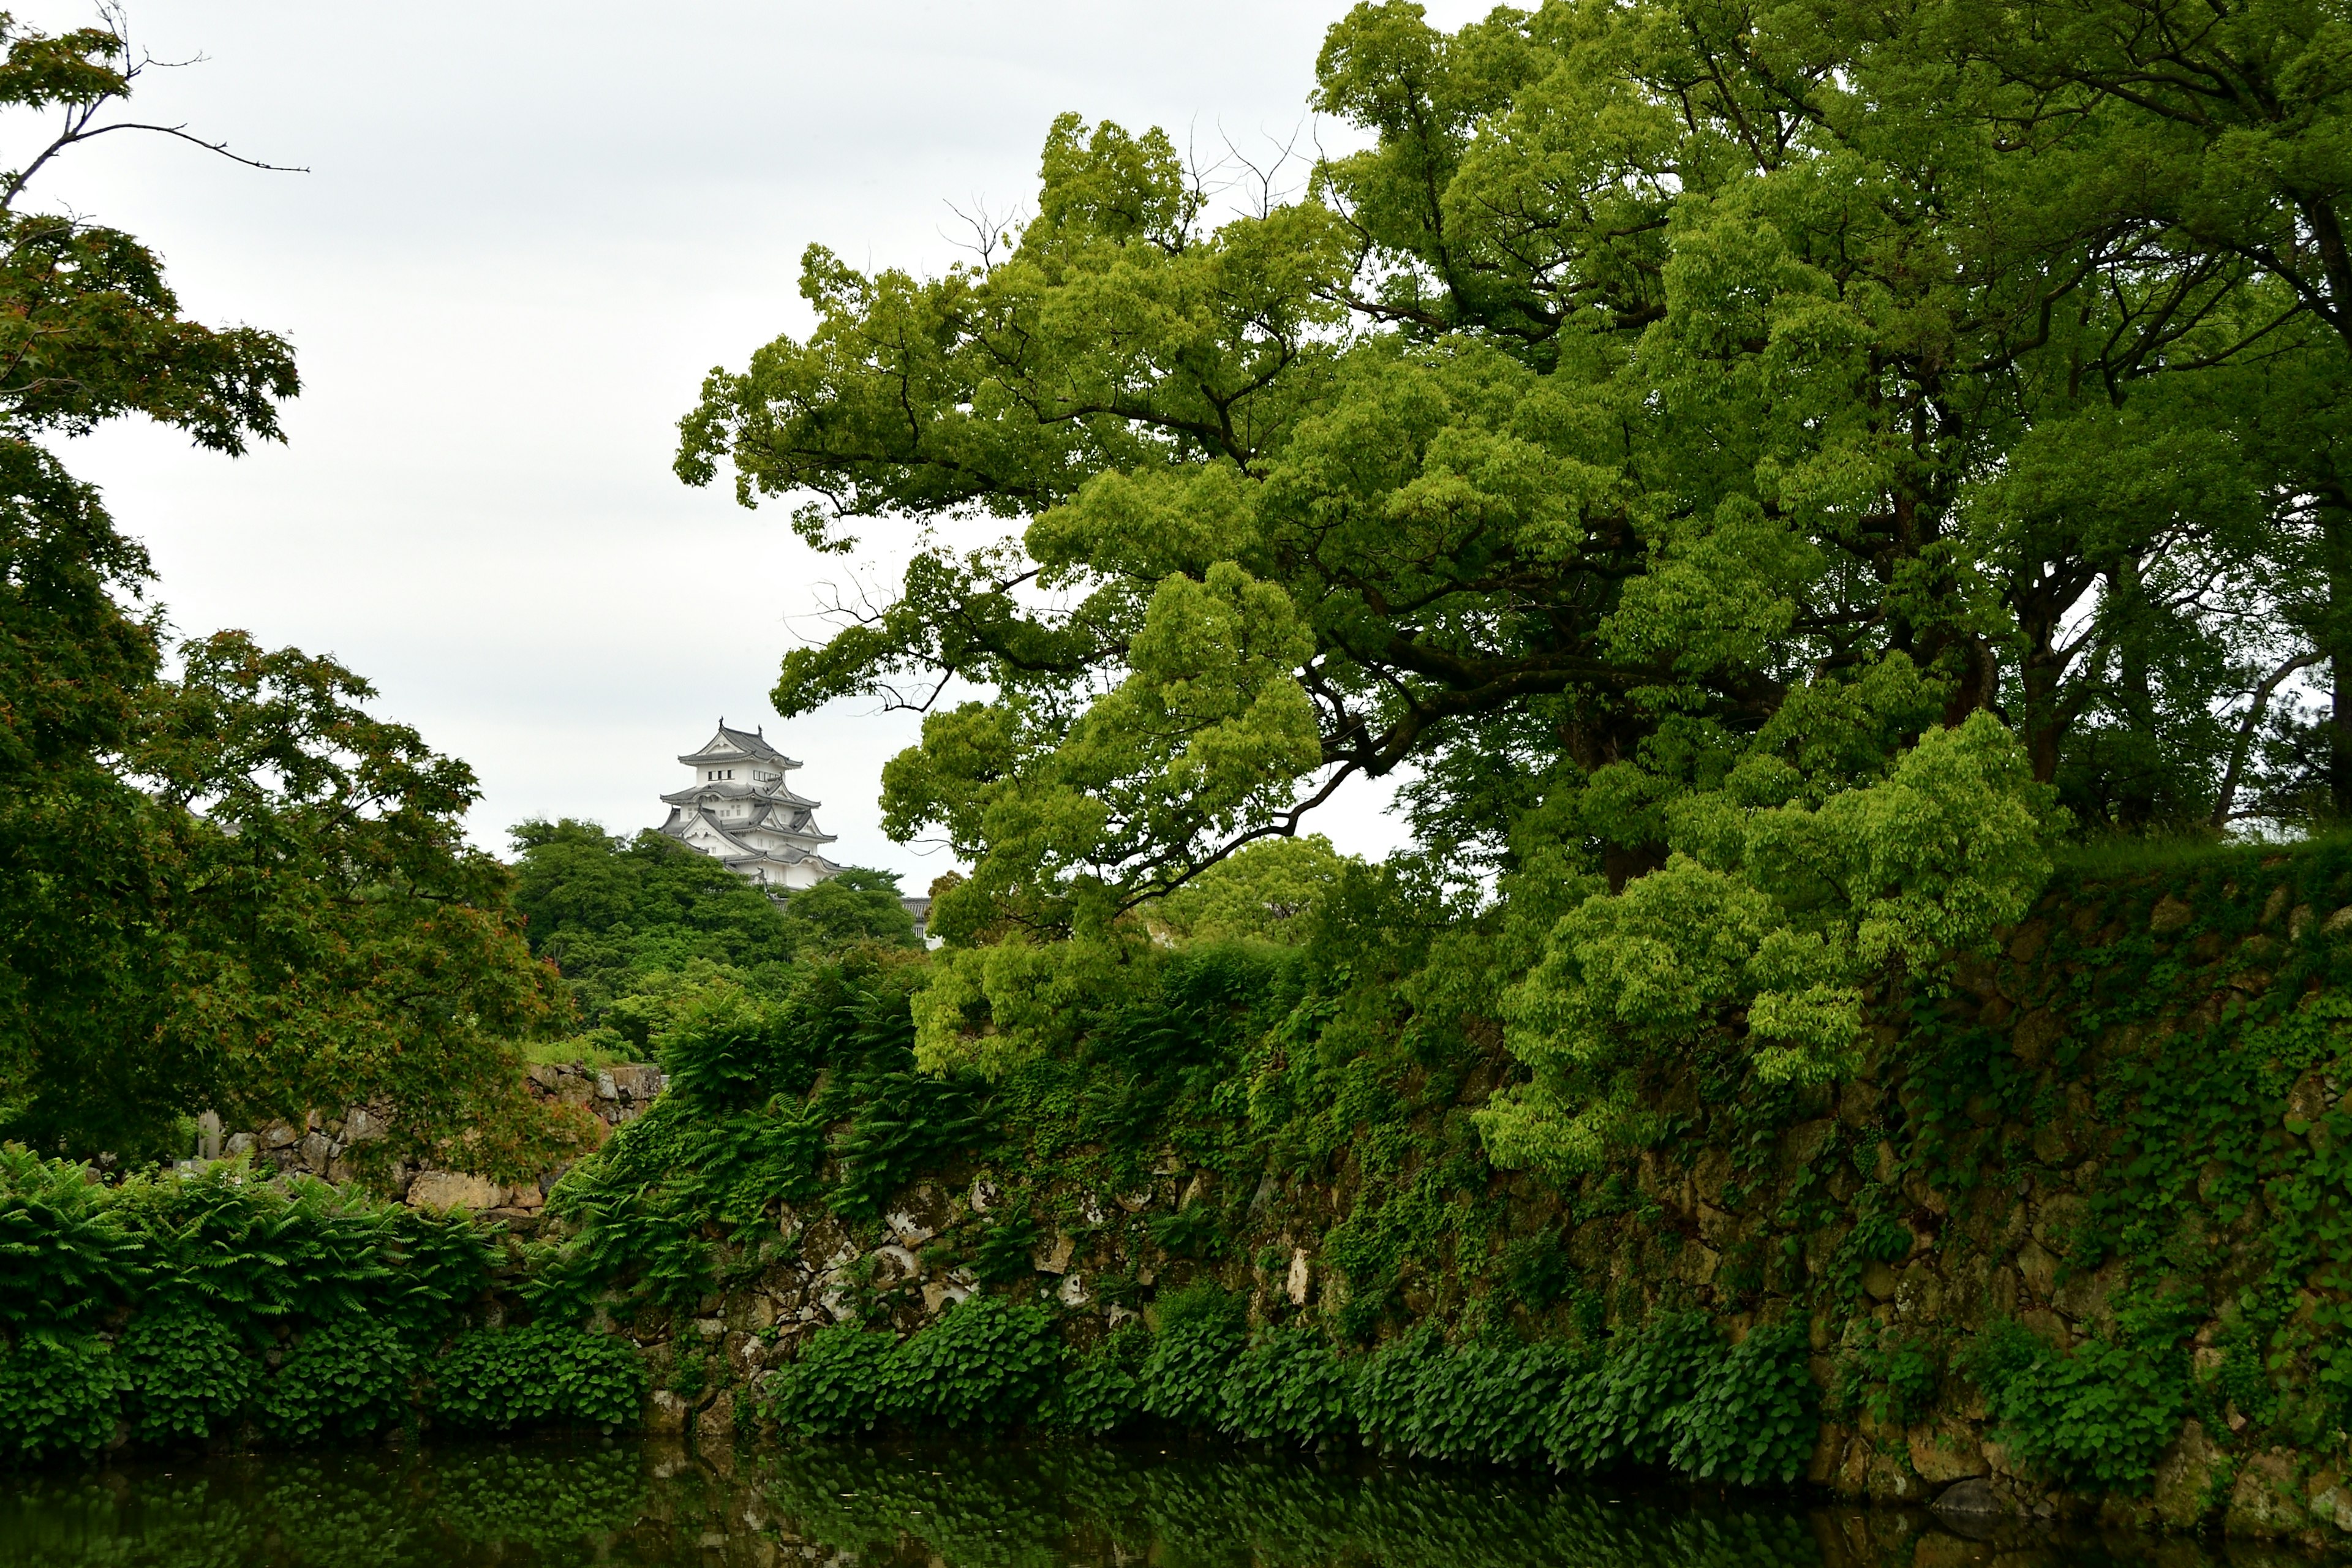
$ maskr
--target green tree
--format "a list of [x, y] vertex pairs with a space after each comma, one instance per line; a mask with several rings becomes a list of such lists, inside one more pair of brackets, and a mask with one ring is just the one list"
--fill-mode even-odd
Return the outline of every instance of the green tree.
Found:
[[778, 901], [719, 862], [653, 830], [625, 840], [590, 823], [528, 821], [515, 828], [517, 909], [526, 917], [532, 952], [556, 964], [571, 985], [589, 1026], [603, 1025], [616, 1000], [642, 991], [652, 974], [683, 973], [696, 960], [755, 975], [792, 962], [796, 936]]
[[782, 911], [798, 952], [812, 956], [834, 953], [845, 947], [865, 942], [911, 949], [922, 946], [915, 933], [912, 916], [901, 900], [897, 873], [859, 868], [845, 868], [835, 876], [809, 888], [789, 893]]
[[165, 627], [142, 603], [152, 576], [144, 552], [38, 442], [141, 414], [226, 454], [279, 436], [276, 407], [299, 386], [287, 343], [254, 328], [212, 329], [184, 317], [153, 255], [121, 230], [19, 208], [30, 177], [69, 146], [130, 124], [106, 118], [140, 70], [119, 35], [101, 27], [48, 37], [1, 18], [0, 107], [52, 111], [63, 129], [0, 186], [0, 1135], [79, 1154], [153, 1152], [181, 1118], [205, 1108], [254, 1117], [367, 1100], [396, 1110], [376, 1158], [414, 1155], [454, 1139], [478, 1168], [520, 1168], [576, 1142], [578, 1130], [537, 1113], [520, 1089], [514, 1040], [551, 1016], [553, 976], [531, 960], [509, 907], [503, 868], [463, 842], [461, 816], [477, 794], [471, 771], [365, 710], [368, 684], [331, 660], [264, 648], [235, 631], [184, 644], [167, 671]]
[[[1396, 0], [1358, 5], [1329, 32], [1314, 101], [1371, 136], [1365, 150], [1318, 164], [1304, 196], [1216, 223], [1166, 138], [1062, 116], [1047, 135], [1036, 214], [1007, 254], [930, 278], [856, 271], [819, 247], [803, 264], [816, 327], [711, 376], [681, 429], [680, 476], [707, 483], [731, 462], [741, 500], [812, 493], [794, 526], [828, 549], [875, 520], [931, 521], [894, 602], [783, 662], [779, 709], [970, 682], [992, 696], [926, 712], [922, 741], [885, 770], [889, 830], [943, 832], [973, 873], [939, 900], [933, 985], [917, 1001], [923, 1061], [935, 1066], [1064, 1047], [1076, 1007], [1139, 961], [1149, 910], [1257, 840], [1288, 836], [1348, 778], [1411, 770], [1405, 805], [1432, 858], [1496, 878], [1501, 902], [1441, 961], [1481, 980], [1430, 979], [1415, 994], [1496, 1009], [1516, 984], [1514, 1044], [1537, 1074], [1506, 1147], [1551, 1159], [1605, 1124], [1627, 1060], [1574, 1042], [1671, 1054], [1699, 1030], [1733, 1030], [1766, 1076], [1819, 1077], [1855, 1059], [1862, 1017], [2031, 900], [2061, 791], [2088, 825], [2207, 820], [2274, 668], [2295, 439], [2279, 418], [2257, 440], [2242, 372], [2256, 342], [2306, 365], [2319, 347], [2256, 256], [2189, 248], [2114, 191], [2140, 132], [2120, 112], [2037, 117], [2043, 87], [1972, 50], [1944, 11], [1895, 15], [1843, 4], [1757, 13], [1678, 0], [1504, 8], [1449, 36]], [[1908, 841], [1905, 810], [2003, 851], [2006, 863]]]

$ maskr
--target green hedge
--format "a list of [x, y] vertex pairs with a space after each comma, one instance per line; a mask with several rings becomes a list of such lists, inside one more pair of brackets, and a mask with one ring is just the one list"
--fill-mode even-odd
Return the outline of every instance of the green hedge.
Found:
[[286, 1186], [248, 1179], [236, 1164], [215, 1165], [201, 1175], [142, 1177], [110, 1185], [91, 1181], [82, 1167], [0, 1146], [0, 1460], [30, 1461], [131, 1443], [161, 1447], [250, 1432], [268, 1441], [299, 1444], [352, 1437], [430, 1418], [477, 1430], [557, 1421], [629, 1425], [640, 1413], [646, 1376], [634, 1344], [550, 1320], [498, 1332], [469, 1326], [489, 1297], [496, 1234], [463, 1216], [436, 1216], [306, 1180]]
[[1303, 1448], [1349, 1442], [1396, 1455], [1593, 1472], [1626, 1463], [1669, 1467], [1688, 1476], [1752, 1486], [1790, 1483], [1801, 1473], [1817, 1438], [1819, 1415], [1801, 1325], [1769, 1324], [1729, 1345], [1700, 1313], [1668, 1315], [1587, 1352], [1552, 1343], [1450, 1346], [1424, 1329], [1367, 1355], [1349, 1353], [1316, 1330], [1298, 1324], [1246, 1331], [1239, 1300], [1211, 1288], [1170, 1300], [1156, 1335], [1132, 1322], [1086, 1353], [1066, 1352], [1044, 1308], [977, 1297], [906, 1340], [846, 1322], [817, 1331], [766, 1383], [759, 1413], [788, 1434], [821, 1438], [878, 1430], [995, 1429], [1019, 1424], [1098, 1437], [1142, 1422]]

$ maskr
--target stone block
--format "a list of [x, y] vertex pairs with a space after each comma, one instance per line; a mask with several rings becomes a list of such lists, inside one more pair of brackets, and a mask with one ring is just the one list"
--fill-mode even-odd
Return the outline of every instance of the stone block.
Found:
[[2064, 1026], [2057, 1015], [2049, 1008], [2035, 1008], [2021, 1017], [2012, 1032], [2012, 1052], [2026, 1066], [2040, 1066], [2049, 1059], [2053, 1048], [2063, 1037]]
[[908, 1279], [919, 1277], [922, 1271], [920, 1261], [910, 1249], [898, 1245], [885, 1245], [869, 1255], [874, 1263], [873, 1282], [877, 1289], [888, 1289]]
[[1818, 1485], [1828, 1485], [1835, 1479], [1850, 1436], [1846, 1428], [1832, 1422], [1822, 1422], [1820, 1426], [1815, 1446], [1806, 1466], [1805, 1479]]
[[1966, 1424], [1948, 1417], [1912, 1427], [1907, 1435], [1906, 1446], [1915, 1471], [1923, 1481], [1938, 1486], [1983, 1476], [1989, 1468], [1978, 1439]]
[[2112, 1318], [2111, 1299], [2123, 1279], [2123, 1264], [2119, 1258], [2093, 1273], [2076, 1275], [2063, 1283], [2053, 1296], [2053, 1305], [2062, 1315], [2077, 1321], [2106, 1322]]
[[1068, 1269], [1075, 1249], [1075, 1239], [1066, 1233], [1057, 1233], [1051, 1243], [1038, 1247], [1033, 1255], [1033, 1268], [1036, 1272], [1061, 1275]]
[[224, 1153], [226, 1157], [234, 1158], [242, 1155], [251, 1155], [258, 1146], [255, 1135], [249, 1132], [237, 1132], [227, 1137], [224, 1144]]
[[2194, 912], [2190, 905], [2175, 894], [2167, 893], [2155, 905], [2149, 920], [2149, 930], [2156, 934], [2167, 934], [2185, 928], [2192, 921]]
[[2037, 1241], [2030, 1240], [2018, 1251], [2018, 1269], [2029, 1295], [2036, 1301], [2048, 1302], [2055, 1290], [2059, 1265], [2056, 1258]]
[[664, 1085], [664, 1077], [657, 1066], [647, 1064], [615, 1066], [607, 1074], [620, 1098], [634, 1100], [650, 1100], [657, 1097]]
[[1285, 1284], [1285, 1294], [1294, 1307], [1304, 1307], [1307, 1302], [1312, 1291], [1313, 1269], [1311, 1261], [1304, 1247], [1296, 1247], [1292, 1252]]
[[2230, 1458], [2217, 1449], [2200, 1420], [2189, 1420], [2157, 1463], [2156, 1517], [2178, 1531], [2193, 1531], [2214, 1512], [2230, 1492]]
[[2343, 1471], [2328, 1468], [2314, 1475], [2305, 1490], [2305, 1508], [2311, 1518], [2322, 1526], [2330, 1527], [2339, 1534], [2352, 1534], [2352, 1487], [2347, 1487]]
[[405, 1200], [410, 1207], [443, 1211], [459, 1208], [478, 1212], [500, 1207], [505, 1194], [501, 1186], [482, 1177], [464, 1173], [436, 1171], [420, 1172], [408, 1185]]
[[2229, 1534], [2269, 1537], [2292, 1534], [2307, 1528], [2311, 1521], [2304, 1502], [2303, 1479], [2296, 1456], [2289, 1450], [2274, 1448], [2247, 1460], [2231, 1490], [2223, 1526]]
[[324, 1175], [334, 1152], [334, 1144], [322, 1132], [313, 1131], [305, 1135], [299, 1144], [299, 1158], [301, 1164], [314, 1174]]

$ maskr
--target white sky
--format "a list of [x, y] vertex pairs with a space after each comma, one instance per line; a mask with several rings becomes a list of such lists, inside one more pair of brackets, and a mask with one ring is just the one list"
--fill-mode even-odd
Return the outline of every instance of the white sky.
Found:
[[[803, 246], [823, 240], [855, 264], [938, 268], [955, 258], [948, 202], [1006, 209], [1031, 197], [1043, 132], [1061, 110], [1168, 130], [1206, 150], [1286, 138], [1302, 123], [1320, 35], [1342, 5], [1290, 2], [709, 4], [625, 6], [589, 0], [369, 5], [148, 0], [131, 11], [135, 41], [163, 59], [203, 54], [204, 64], [145, 78], [132, 108], [310, 174], [260, 174], [159, 138], [121, 135], [74, 152], [37, 191], [156, 247], [191, 314], [277, 330], [295, 343], [306, 390], [285, 412], [289, 443], [235, 460], [194, 450], [173, 432], [122, 425], [72, 446], [67, 460], [153, 551], [163, 600], [184, 633], [229, 626], [341, 658], [379, 685], [382, 710], [475, 764], [486, 793], [470, 829], [493, 848], [525, 816], [581, 816], [622, 832], [656, 824], [677, 764], [720, 715], [781, 742], [845, 862], [897, 868], [918, 891], [950, 860], [882, 838], [876, 803], [881, 763], [915, 738], [917, 719], [852, 703], [782, 724], [766, 701], [782, 649], [824, 634], [810, 612], [847, 565], [801, 548], [781, 505], [744, 511], [724, 485], [690, 491], [669, 474], [675, 429], [706, 372], [809, 320], [794, 289]], [[1319, 825], [1346, 848], [1376, 855], [1402, 837], [1375, 785], [1342, 793]], [[89, 20], [87, 5], [17, 5], [21, 21], [55, 29]], [[1454, 26], [1485, 7], [1439, 0], [1431, 20]], [[28, 118], [0, 128], [19, 149], [39, 128]]]

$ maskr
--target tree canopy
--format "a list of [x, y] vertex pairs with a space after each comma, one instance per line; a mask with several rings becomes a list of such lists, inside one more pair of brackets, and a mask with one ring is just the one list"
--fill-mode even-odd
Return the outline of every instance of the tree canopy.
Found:
[[785, 661], [774, 699], [787, 716], [854, 693], [924, 709], [923, 739], [885, 771], [890, 830], [942, 833], [974, 868], [933, 915], [949, 945], [917, 1010], [934, 1065], [1052, 1047], [1068, 1009], [1139, 952], [1149, 911], [1249, 843], [1295, 834], [1348, 779], [1404, 773], [1412, 824], [1441, 878], [1488, 887], [1485, 946], [1444, 951], [1487, 979], [1446, 1005], [1502, 1016], [1532, 1079], [1489, 1120], [1498, 1150], [1562, 1163], [1608, 1135], [1630, 1073], [1706, 1028], [1738, 1032], [1767, 1076], [1834, 1076], [1855, 1058], [1865, 1013], [2028, 908], [2058, 835], [2328, 816], [2352, 802], [2331, 715], [2297, 698], [2343, 682], [2345, 534], [2335, 476], [2347, 359], [2336, 231], [2352, 47], [2315, 4], [2074, 0], [1993, 14], [1976, 1], [1727, 8], [1699, 0], [1559, 1], [1441, 32], [1412, 4], [1383, 0], [1336, 23], [1318, 60], [1315, 107], [1361, 134], [1292, 197], [1225, 216], [1166, 136], [1063, 115], [1047, 133], [1034, 216], [999, 253], [933, 275], [860, 270], [813, 246], [801, 278], [817, 325], [711, 375], [681, 427], [678, 473], [708, 484], [728, 465], [745, 504], [785, 497], [811, 544], [848, 552], [872, 526], [924, 528], [895, 599]]
[[198, 1110], [256, 1118], [369, 1101], [393, 1113], [376, 1158], [412, 1157], [446, 1144], [478, 1169], [528, 1169], [583, 1131], [536, 1111], [521, 1090], [515, 1042], [556, 1020], [554, 975], [532, 959], [509, 900], [505, 868], [464, 841], [461, 817], [478, 793], [470, 769], [368, 710], [369, 683], [331, 659], [266, 647], [236, 630], [177, 644], [145, 599], [153, 579], [145, 553], [43, 442], [142, 415], [226, 455], [280, 436], [277, 406], [299, 389], [289, 345], [264, 330], [208, 327], [185, 316], [154, 255], [122, 230], [20, 206], [31, 176], [74, 143], [130, 124], [105, 118], [142, 69], [115, 31], [94, 27], [50, 37], [0, 18], [0, 108], [61, 114], [63, 130], [0, 183], [0, 1136], [79, 1155], [152, 1156]]
[[793, 966], [866, 942], [908, 949], [919, 947], [892, 873], [852, 868], [814, 887], [786, 893], [753, 885], [719, 861], [655, 830], [624, 839], [590, 822], [526, 822], [512, 830], [517, 855], [514, 904], [525, 919], [532, 952], [556, 964], [576, 1002], [590, 1044], [641, 1055], [693, 995], [715, 983], [774, 995], [794, 984]]

